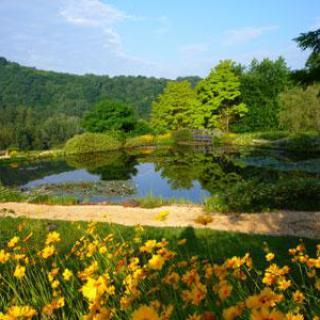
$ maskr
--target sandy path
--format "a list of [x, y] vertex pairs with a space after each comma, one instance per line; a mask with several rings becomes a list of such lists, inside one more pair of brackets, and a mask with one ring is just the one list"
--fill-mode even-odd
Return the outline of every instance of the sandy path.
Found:
[[[39, 219], [63, 220], [74, 221], [78, 220], [85, 221], [93, 221], [110, 222], [130, 226], [139, 224], [144, 225], [162, 227], [168, 226], [173, 227], [182, 227], [191, 226], [199, 228], [205, 227], [195, 223], [194, 220], [200, 214], [204, 213], [202, 208], [198, 206], [171, 206], [153, 209], [133, 208], [126, 208], [122, 206], [94, 205], [56, 206], [21, 203], [0, 203], [0, 216], [25, 216], [30, 218]], [[290, 235], [320, 239], [320, 212], [304, 212], [278, 211], [280, 212], [255, 214], [231, 214], [227, 215], [219, 214], [212, 214], [213, 221], [206, 226], [211, 229], [218, 230], [275, 235]], [[155, 217], [159, 212], [165, 210], [170, 212], [165, 221], [156, 221]], [[8, 213], [6, 209], [12, 210], [16, 213]]]

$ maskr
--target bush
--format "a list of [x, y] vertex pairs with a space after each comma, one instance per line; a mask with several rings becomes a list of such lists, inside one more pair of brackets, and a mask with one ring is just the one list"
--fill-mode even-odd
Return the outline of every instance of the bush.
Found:
[[181, 143], [188, 143], [193, 142], [193, 137], [192, 132], [188, 129], [179, 129], [181, 130], [174, 131], [172, 132], [172, 136], [174, 143], [178, 144]]
[[304, 89], [303, 87], [295, 87], [287, 90], [280, 95], [281, 109], [279, 116], [279, 121], [281, 126], [286, 129], [297, 132], [302, 131], [307, 131], [314, 130], [320, 132], [320, 85], [313, 85]]
[[147, 134], [149, 135], [143, 135], [135, 137], [129, 138], [126, 140], [125, 147], [130, 148], [144, 146], [154, 145], [155, 143], [155, 138], [153, 135]]
[[97, 133], [86, 133], [79, 135], [74, 136], [74, 137], [67, 141], [66, 146], [65, 144], [64, 150], [66, 154], [80, 154], [97, 152], [101, 152], [120, 149], [122, 146], [121, 137], [117, 133], [112, 132], [108, 133], [103, 133], [105, 134]]
[[156, 144], [172, 144], [173, 142], [173, 138], [171, 133], [164, 133], [166, 134], [158, 135], [155, 137]]
[[264, 183], [258, 180], [242, 181], [237, 183], [229, 189], [210, 197], [205, 204], [205, 208], [209, 211], [236, 212], [257, 212], [282, 209], [295, 210], [302, 210], [309, 211], [318, 210], [320, 206], [320, 183], [318, 179], [308, 178], [292, 178], [290, 179], [281, 180], [276, 183]]

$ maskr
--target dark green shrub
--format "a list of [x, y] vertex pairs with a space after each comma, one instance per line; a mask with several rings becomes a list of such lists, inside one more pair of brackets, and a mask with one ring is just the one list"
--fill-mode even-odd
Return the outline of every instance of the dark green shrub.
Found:
[[66, 146], [65, 144], [64, 150], [66, 154], [77, 154], [88, 153], [101, 152], [120, 149], [122, 145], [121, 137], [117, 133], [111, 132], [109, 133], [86, 133], [79, 135], [74, 136], [74, 137], [67, 141]]
[[320, 206], [320, 180], [311, 178], [292, 178], [278, 181], [277, 183], [264, 183], [257, 180], [241, 181], [235, 184], [229, 189], [210, 197], [205, 204], [206, 209], [210, 211], [235, 212], [258, 212], [272, 210], [307, 210], [305, 211], [319, 210]]
[[174, 131], [172, 132], [172, 136], [174, 143], [178, 144], [181, 143], [188, 143], [193, 142], [193, 137], [192, 132], [188, 129], [179, 129], [181, 130]]

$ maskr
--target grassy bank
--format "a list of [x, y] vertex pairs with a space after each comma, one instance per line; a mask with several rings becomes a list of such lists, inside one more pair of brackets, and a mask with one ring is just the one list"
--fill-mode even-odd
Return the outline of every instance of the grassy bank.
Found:
[[255, 147], [259, 147], [279, 149], [288, 151], [299, 152], [316, 153], [320, 152], [320, 134], [316, 132], [308, 132], [292, 133], [284, 131], [271, 131], [269, 132], [241, 133], [242, 134], [231, 133], [227, 133], [213, 138], [213, 144], [220, 145], [248, 146]]
[[[272, 310], [268, 308], [262, 312], [277, 314], [277, 318], [269, 316], [268, 319], [285, 319], [290, 312], [303, 314], [307, 320], [319, 314], [319, 297], [316, 292], [316, 278], [309, 279], [305, 272], [318, 272], [301, 260], [298, 264], [291, 262], [292, 255], [303, 257], [306, 261], [315, 256], [316, 241], [306, 240], [301, 244], [297, 238], [256, 236], [187, 228], [137, 228], [105, 224], [70, 223], [59, 221], [42, 221], [21, 219], [1, 218], [0, 223], [0, 269], [3, 279], [0, 283], [0, 316], [7, 320], [14, 313], [25, 319], [51, 318], [56, 319], [130, 319], [134, 320], [149, 319], [200, 319], [235, 319], [231, 315], [235, 312], [243, 319], [252, 319], [252, 315], [261, 313], [259, 301], [272, 301]], [[277, 267], [281, 275], [269, 273]], [[290, 257], [287, 250], [291, 247], [296, 247]]]

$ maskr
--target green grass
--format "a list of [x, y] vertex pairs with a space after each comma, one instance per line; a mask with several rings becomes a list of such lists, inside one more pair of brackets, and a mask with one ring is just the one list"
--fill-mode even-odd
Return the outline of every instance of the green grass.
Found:
[[[299, 243], [299, 239], [294, 237], [282, 237], [244, 234], [229, 232], [214, 231], [209, 229], [194, 229], [190, 227], [184, 228], [165, 228], [144, 227], [143, 240], [152, 239], [160, 240], [164, 238], [168, 240], [175, 246], [177, 240], [187, 238], [186, 246], [178, 247], [184, 257], [189, 258], [196, 255], [204, 259], [208, 259], [220, 262], [229, 257], [244, 255], [247, 251], [251, 254], [255, 263], [259, 266], [264, 267], [266, 263], [264, 257], [263, 247], [267, 243], [270, 249], [277, 253], [277, 262], [282, 263], [289, 263], [288, 249], [295, 246]], [[34, 220], [23, 218], [11, 218], [0, 218], [0, 247], [4, 247], [6, 242], [18, 233], [16, 228], [23, 223], [26, 225], [25, 233], [34, 232], [30, 245], [35, 250], [40, 249], [43, 244], [43, 240], [49, 228], [55, 227], [62, 237], [62, 241], [59, 246], [63, 253], [68, 251], [77, 239], [83, 235], [88, 223], [83, 222], [72, 222], [41, 220]], [[135, 233], [135, 228], [109, 224], [105, 223], [98, 223], [96, 229], [99, 235], [105, 235], [112, 232], [119, 241], [130, 240]], [[310, 248], [320, 242], [316, 240], [304, 239], [305, 244]], [[174, 249], [178, 249], [176, 245]]]
[[226, 133], [219, 137], [214, 137], [213, 142], [215, 144], [224, 144], [240, 146], [256, 146], [270, 148], [274, 148], [291, 151], [304, 152], [320, 152], [320, 134], [316, 132], [300, 132], [292, 133], [285, 131], [270, 131], [268, 132], [263, 132], [243, 133], [239, 134], [233, 133]]
[[142, 198], [135, 199], [139, 207], [144, 208], [149, 208], [149, 209], [172, 205], [177, 204], [183, 205], [184, 204], [190, 204], [191, 202], [185, 199], [166, 199], [159, 197], [154, 196], [151, 194], [148, 195]]

